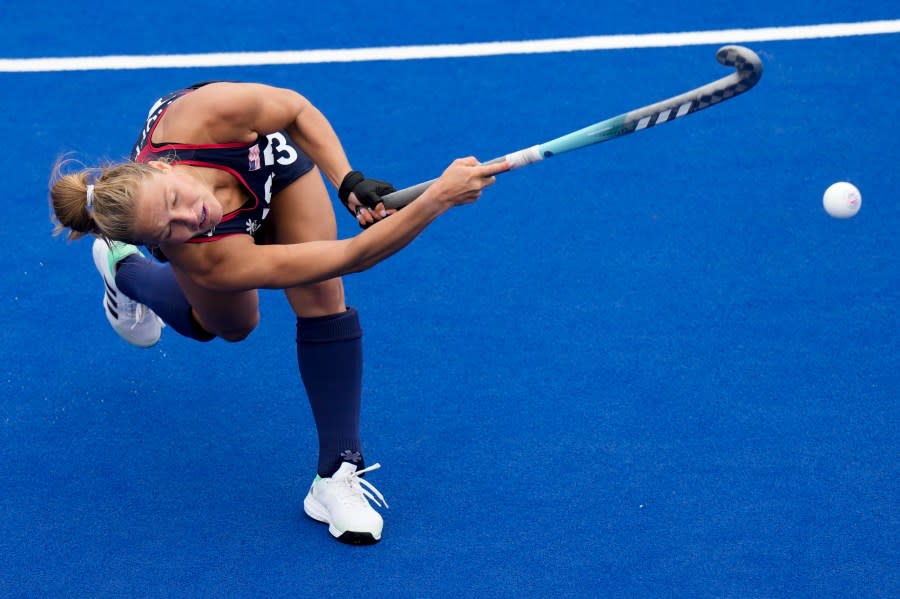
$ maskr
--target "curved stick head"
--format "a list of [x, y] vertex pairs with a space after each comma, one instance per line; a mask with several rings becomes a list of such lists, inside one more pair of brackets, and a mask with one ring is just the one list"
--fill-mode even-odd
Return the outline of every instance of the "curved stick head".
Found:
[[716, 58], [722, 65], [733, 67], [737, 70], [737, 75], [742, 81], [746, 89], [748, 89], [757, 83], [761, 77], [763, 69], [762, 63], [758, 55], [754, 52], [746, 47], [735, 45], [728, 45], [720, 48], [717, 52]]

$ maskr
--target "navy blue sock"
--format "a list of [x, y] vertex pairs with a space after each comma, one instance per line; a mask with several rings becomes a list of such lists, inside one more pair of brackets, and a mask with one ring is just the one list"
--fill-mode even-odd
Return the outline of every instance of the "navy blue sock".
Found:
[[194, 317], [190, 305], [178, 284], [169, 265], [156, 262], [137, 254], [131, 254], [118, 263], [115, 281], [118, 288], [130, 298], [149, 307], [168, 325], [182, 335], [201, 341], [210, 341], [214, 336], [201, 327]]
[[317, 428], [319, 444], [318, 474], [323, 477], [331, 477], [344, 461], [356, 464], [358, 469], [364, 468], [360, 437], [360, 422], [362, 367], [362, 333], [356, 309], [348, 308], [345, 312], [329, 316], [297, 319], [297, 342], [298, 364]]

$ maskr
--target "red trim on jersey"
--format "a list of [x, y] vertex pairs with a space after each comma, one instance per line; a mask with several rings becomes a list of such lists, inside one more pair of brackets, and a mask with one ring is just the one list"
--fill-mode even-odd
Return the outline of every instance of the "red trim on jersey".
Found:
[[138, 154], [136, 162], [145, 162], [148, 154], [158, 154], [164, 151], [182, 149], [215, 149], [249, 147], [258, 142], [258, 138], [252, 142], [233, 142], [218, 144], [193, 144], [164, 142], [159, 145], [152, 141], [153, 135], [157, 127], [161, 122], [165, 114], [174, 102], [183, 97], [196, 90], [189, 90], [168, 103], [158, 115], [147, 136], [147, 143]]

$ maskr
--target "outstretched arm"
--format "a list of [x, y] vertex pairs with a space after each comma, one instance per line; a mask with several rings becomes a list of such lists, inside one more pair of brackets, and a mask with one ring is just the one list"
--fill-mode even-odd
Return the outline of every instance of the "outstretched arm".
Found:
[[175, 267], [189, 276], [199, 285], [215, 291], [237, 291], [260, 288], [286, 288], [308, 284], [367, 269], [397, 252], [409, 243], [436, 218], [453, 206], [474, 202], [485, 188], [495, 181], [495, 175], [509, 169], [507, 162], [481, 166], [473, 157], [455, 161], [434, 184], [415, 202], [392, 218], [382, 221], [351, 239], [282, 245], [254, 245], [253, 240], [245, 236], [235, 236], [207, 244], [178, 244], [162, 248]]

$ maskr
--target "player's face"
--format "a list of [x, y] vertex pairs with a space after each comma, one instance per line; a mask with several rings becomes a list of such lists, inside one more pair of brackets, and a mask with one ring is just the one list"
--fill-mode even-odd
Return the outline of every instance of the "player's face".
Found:
[[210, 231], [220, 222], [223, 214], [222, 206], [207, 184], [182, 170], [166, 165], [150, 177], [145, 178], [135, 198], [135, 237], [148, 245], [157, 245], [161, 243], [183, 243], [197, 234]]

